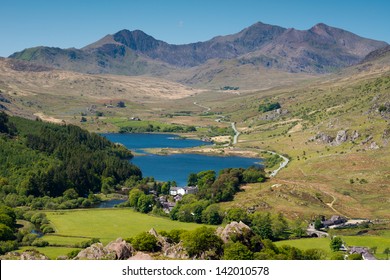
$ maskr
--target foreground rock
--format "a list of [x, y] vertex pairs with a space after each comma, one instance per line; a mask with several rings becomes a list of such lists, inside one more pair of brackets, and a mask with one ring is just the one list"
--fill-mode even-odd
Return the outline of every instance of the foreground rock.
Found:
[[153, 260], [153, 257], [150, 255], [146, 253], [142, 252], [138, 252], [133, 256], [128, 259], [129, 260]]
[[153, 228], [148, 232], [151, 234], [156, 237], [157, 240], [160, 248], [161, 248], [162, 255], [168, 258], [175, 259], [186, 259], [190, 258], [187, 252], [182, 243], [182, 242], [177, 243], [177, 244], [168, 242], [167, 238], [164, 237], [160, 235], [156, 232], [154, 228]]
[[239, 240], [243, 242], [244, 244], [246, 243], [250, 243], [250, 238], [255, 235], [249, 226], [248, 226], [241, 221], [239, 222], [233, 221], [225, 226], [225, 228], [221, 227], [217, 228], [216, 233], [222, 240], [224, 243], [228, 243], [230, 241], [234, 241]]
[[132, 246], [119, 237], [116, 241], [110, 242], [105, 248], [102, 243], [96, 243], [85, 249], [79, 252], [79, 253], [75, 259], [101, 260], [124, 260], [128, 259], [133, 256], [134, 250]]
[[26, 250], [26, 251], [22, 253], [14, 252], [10, 252], [5, 255], [0, 257], [1, 260], [49, 260], [49, 258], [45, 255], [35, 250]]

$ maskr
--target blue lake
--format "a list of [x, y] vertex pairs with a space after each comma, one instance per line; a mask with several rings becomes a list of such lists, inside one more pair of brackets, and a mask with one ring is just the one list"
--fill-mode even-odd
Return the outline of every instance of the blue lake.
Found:
[[159, 181], [176, 181], [178, 186], [186, 186], [188, 175], [191, 173], [197, 173], [206, 170], [214, 170], [218, 173], [221, 169], [242, 167], [245, 168], [260, 163], [262, 159], [256, 158], [251, 158], [230, 156], [224, 157], [193, 154], [156, 155], [147, 153], [142, 149], [151, 148], [185, 148], [206, 145], [210, 145], [210, 143], [192, 139], [183, 139], [176, 135], [168, 134], [102, 134], [108, 139], [113, 142], [122, 144], [131, 150], [144, 154], [141, 156], [136, 156], [130, 161], [141, 169], [144, 177], [153, 177]]

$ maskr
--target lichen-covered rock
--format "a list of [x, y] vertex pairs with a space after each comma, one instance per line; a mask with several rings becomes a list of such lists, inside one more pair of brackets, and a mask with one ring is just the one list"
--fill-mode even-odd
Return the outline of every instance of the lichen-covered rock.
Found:
[[341, 130], [337, 133], [336, 137], [332, 143], [332, 144], [336, 146], [341, 145], [341, 144], [346, 142], [348, 139], [348, 135], [346, 130]]
[[380, 148], [378, 144], [374, 141], [370, 144], [370, 147], [369, 148], [373, 150], [379, 149]]
[[129, 258], [133, 255], [134, 249], [130, 244], [126, 243], [127, 242], [120, 238], [116, 239], [118, 240], [109, 243], [105, 248], [109, 253], [114, 253], [115, 255], [115, 259], [122, 260], [128, 259]]
[[133, 256], [128, 259], [129, 260], [153, 260], [153, 257], [150, 255], [146, 253], [142, 252], [138, 252]]
[[103, 257], [107, 255], [108, 252], [105, 249], [102, 243], [96, 243], [94, 244], [93, 244], [89, 247], [79, 252], [75, 259], [98, 260], [103, 259]]
[[93, 244], [89, 247], [79, 252], [75, 259], [99, 260], [105, 259], [106, 260], [124, 260], [130, 258], [133, 254], [134, 250], [132, 246], [119, 237], [116, 241], [110, 242], [105, 248], [102, 243], [97, 243]]
[[158, 234], [154, 228], [153, 228], [149, 231], [149, 235], [150, 234], [156, 237], [158, 244], [162, 251], [168, 250], [167, 249], [173, 245], [166, 240], [168, 239]]
[[186, 250], [183, 245], [182, 241], [181, 241], [177, 244], [172, 245], [164, 250], [163, 251], [164, 256], [174, 259], [188, 259], [189, 257], [189, 256]]
[[232, 240], [232, 238], [236, 239], [243, 240], [247, 239], [254, 235], [253, 231], [251, 230], [249, 226], [240, 221], [240, 222], [233, 221], [225, 226], [225, 228], [221, 227], [220, 227], [216, 230], [216, 234], [221, 238], [224, 243], [226, 243]]
[[49, 260], [49, 258], [45, 255], [33, 249], [31, 250], [27, 250], [21, 253], [15, 252], [10, 252], [0, 258], [2, 260]]
[[330, 144], [334, 139], [334, 138], [322, 132], [319, 132], [315, 137], [316, 140], [321, 143], [326, 144]]

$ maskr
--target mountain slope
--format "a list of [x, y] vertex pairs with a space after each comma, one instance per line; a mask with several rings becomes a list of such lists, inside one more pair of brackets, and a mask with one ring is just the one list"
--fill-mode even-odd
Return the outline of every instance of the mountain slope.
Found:
[[320, 73], [327, 73], [359, 62], [369, 53], [377, 49], [385, 47], [388, 43], [363, 38], [347, 31], [322, 24], [318, 24], [310, 29], [302, 31], [293, 29], [288, 29], [259, 22], [235, 34], [224, 36], [219, 36], [207, 41], [181, 45], [173, 45], [154, 38], [139, 30], [132, 31], [122, 30], [112, 35], [108, 35], [98, 41], [80, 49], [63, 49], [43, 47], [28, 49], [12, 54], [11, 58], [33, 61], [57, 68], [89, 73], [107, 73], [131, 75], [147, 74], [157, 76], [163, 76], [182, 68], [188, 68], [201, 66], [212, 59], [226, 60], [239, 59], [241, 64], [249, 64], [291, 72]]

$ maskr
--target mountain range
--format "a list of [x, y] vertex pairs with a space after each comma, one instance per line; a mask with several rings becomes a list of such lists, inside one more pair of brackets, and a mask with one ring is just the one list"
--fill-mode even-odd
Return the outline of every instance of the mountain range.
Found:
[[248, 65], [268, 69], [274, 69], [292, 73], [328, 73], [359, 62], [370, 52], [389, 46], [386, 42], [377, 41], [360, 37], [350, 32], [320, 23], [307, 30], [288, 29], [259, 22], [235, 34], [215, 37], [208, 41], [179, 45], [170, 44], [156, 39], [140, 30], [131, 31], [127, 30], [122, 30], [112, 35], [108, 35], [101, 39], [80, 49], [71, 48], [67, 49], [48, 47], [34, 47], [12, 54], [10, 58], [30, 61], [55, 68], [93, 74], [104, 73], [130, 75], [139, 75], [166, 76], [178, 70], [201, 67], [211, 62], [234, 61], [234, 65]]

